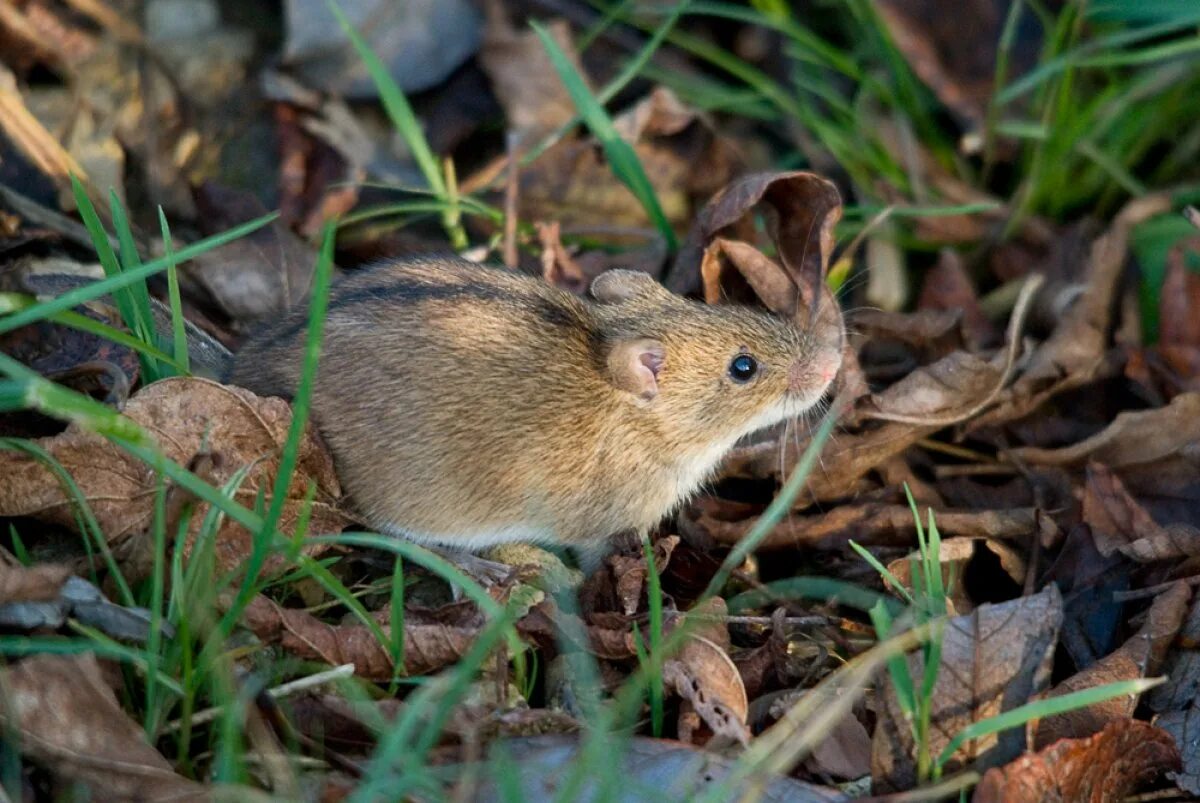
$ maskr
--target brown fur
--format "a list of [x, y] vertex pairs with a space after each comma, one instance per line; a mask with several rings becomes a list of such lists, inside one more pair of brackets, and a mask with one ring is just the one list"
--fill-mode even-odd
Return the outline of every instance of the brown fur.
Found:
[[[455, 546], [474, 547], [502, 541], [546, 541], [585, 547], [597, 546], [619, 531], [649, 529], [701, 483], [740, 436], [809, 407], [822, 394], [840, 363], [840, 331], [819, 339], [773, 316], [734, 306], [707, 306], [678, 298], [643, 275], [614, 274], [626, 298], [608, 303], [586, 302], [532, 278], [459, 260], [438, 258], [384, 265], [337, 283], [331, 298], [312, 404], [314, 420], [332, 450], [343, 485], [362, 514], [380, 530]], [[231, 382], [262, 394], [291, 396], [303, 357], [306, 313], [300, 309], [261, 332], [237, 354]], [[645, 338], [660, 342], [665, 353], [656, 397], [648, 401], [616, 387], [607, 360], [615, 344]], [[763, 367], [758, 379], [739, 386], [726, 375], [729, 363], [742, 349], [754, 355]], [[785, 396], [793, 399], [789, 411], [777, 408]]]

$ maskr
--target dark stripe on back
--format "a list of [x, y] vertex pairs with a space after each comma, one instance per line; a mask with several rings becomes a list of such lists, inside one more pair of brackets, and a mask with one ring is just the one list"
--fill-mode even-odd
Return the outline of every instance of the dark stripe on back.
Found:
[[[533, 311], [544, 323], [563, 328], [584, 324], [583, 318], [577, 312], [536, 293], [513, 292], [478, 284], [448, 285], [407, 278], [392, 278], [385, 282], [365, 287], [347, 288], [346, 292], [333, 294], [328, 312], [343, 311], [362, 304], [377, 303], [385, 307], [391, 306], [402, 307], [428, 302], [458, 299], [514, 305], [518, 302], [528, 303], [533, 307]], [[308, 326], [308, 318], [305, 313], [285, 323], [267, 338], [259, 342], [260, 349], [266, 350], [282, 341], [291, 339]]]

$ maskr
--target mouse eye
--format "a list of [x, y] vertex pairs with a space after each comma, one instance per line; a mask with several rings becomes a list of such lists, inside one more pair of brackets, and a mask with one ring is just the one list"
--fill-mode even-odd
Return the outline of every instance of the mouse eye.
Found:
[[740, 354], [732, 360], [729, 366], [728, 371], [730, 378], [735, 382], [741, 384], [748, 382], [756, 376], [759, 370], [759, 364], [753, 357], [747, 354]]

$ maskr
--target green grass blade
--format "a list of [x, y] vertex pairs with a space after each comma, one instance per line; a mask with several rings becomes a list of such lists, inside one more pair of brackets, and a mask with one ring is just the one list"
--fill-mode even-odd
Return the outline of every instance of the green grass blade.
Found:
[[937, 766], [943, 766], [964, 743], [1012, 728], [1021, 726], [1030, 721], [1084, 708], [1108, 700], [1128, 695], [1138, 695], [1166, 681], [1165, 677], [1120, 681], [1049, 698], [1034, 701], [995, 716], [972, 723], [957, 734], [937, 758]]
[[[110, 278], [118, 277], [122, 272], [120, 263], [110, 243], [108, 234], [82, 184], [72, 174], [70, 178], [75, 201], [81, 218], [90, 236], [105, 275]], [[133, 332], [137, 333], [137, 318], [130, 290], [126, 287], [118, 291], [114, 290], [114, 301], [124, 322]]]
[[[179, 364], [173, 358], [151, 344], [147, 343], [136, 337], [73, 310], [66, 310], [46, 316], [49, 321], [93, 335], [126, 347], [137, 353], [174, 367]], [[17, 293], [0, 293], [0, 317], [11, 311], [18, 311], [36, 308], [39, 304], [33, 296]]]
[[461, 250], [468, 245], [465, 231], [457, 220], [460, 214], [458, 207], [448, 193], [448, 189], [440, 168], [406, 95], [390, 74], [387, 67], [345, 15], [336, 0], [328, 0], [328, 6], [364, 64], [375, 86], [388, 117], [408, 146], [419, 169], [436, 196], [451, 205], [443, 214], [443, 224], [455, 249]]
[[187, 341], [177, 269], [169, 226], [163, 209], [159, 205], [158, 214], [164, 253], [163, 257], [167, 262], [168, 290], [172, 324], [173, 348], [175, 359], [175, 369], [182, 375], [190, 375], [190, 358]]
[[[649, 614], [649, 652], [654, 653], [662, 651], [663, 631], [663, 604], [661, 582], [655, 563], [653, 548], [648, 537], [644, 536], [642, 542], [647, 568], [647, 595]], [[652, 720], [652, 732], [655, 737], [661, 737], [663, 725], [664, 691], [661, 673], [650, 673], [650, 697]]]
[[0, 319], [0, 335], [45, 318], [55, 313], [121, 290], [142, 281], [163, 270], [170, 264], [180, 263], [246, 235], [272, 222], [278, 217], [278, 213], [271, 213], [185, 247], [174, 254], [172, 259], [161, 258], [149, 261], [140, 267], [70, 291], [30, 308]]
[[567, 90], [581, 117], [602, 146], [615, 176], [627, 186], [644, 208], [651, 221], [672, 251], [678, 247], [677, 239], [659, 203], [654, 190], [632, 146], [619, 136], [603, 106], [588, 88], [583, 78], [545, 28], [535, 22], [529, 23], [541, 41], [561, 82]]
[[[117, 236], [120, 249], [120, 262], [122, 272], [140, 267], [141, 261], [126, 212], [115, 190], [110, 190], [110, 207], [114, 230]], [[148, 342], [153, 343], [153, 319], [148, 289], [144, 281], [131, 285], [129, 289], [141, 334]]]
[[916, 604], [913, 596], [902, 582], [873, 555], [858, 543], [851, 539], [848, 544], [874, 569], [892, 585], [896, 593], [903, 597], [910, 606]]
[[275, 532], [281, 517], [298, 458], [301, 441], [307, 422], [319, 359], [330, 286], [333, 274], [333, 256], [336, 228], [332, 222], [325, 225], [322, 240], [322, 246], [315, 267], [304, 356], [300, 377], [292, 404], [292, 419], [282, 451], [272, 491], [270, 506], [254, 538], [251, 554], [246, 562], [244, 579], [238, 595], [225, 618], [226, 622], [236, 621], [257, 590], [259, 575], [273, 544]]
[[405, 582], [402, 556], [396, 556], [393, 570], [390, 593], [389, 621], [391, 638], [390, 643], [391, 652], [396, 678], [406, 675], [405, 662]]

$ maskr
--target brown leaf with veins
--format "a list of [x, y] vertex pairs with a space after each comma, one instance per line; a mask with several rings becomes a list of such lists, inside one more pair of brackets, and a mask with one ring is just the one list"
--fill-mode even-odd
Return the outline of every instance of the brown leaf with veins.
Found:
[[62, 780], [84, 784], [96, 799], [162, 801], [211, 800], [212, 790], [176, 774], [167, 760], [146, 741], [143, 729], [123, 711], [112, 689], [104, 680], [95, 655], [86, 653], [74, 656], [36, 655], [0, 670], [0, 717], [8, 730], [18, 735], [21, 753]]
[[[1113, 652], [1057, 685], [1047, 693], [1048, 698], [1120, 681], [1137, 679], [1157, 674], [1171, 643], [1180, 629], [1187, 614], [1191, 591], [1186, 583], [1178, 582], [1157, 597], [1149, 611], [1145, 622], [1138, 632]], [[1136, 696], [1127, 695], [1039, 720], [1036, 728], [1035, 749], [1040, 749], [1060, 739], [1085, 737], [1099, 732], [1110, 723], [1132, 717], [1139, 701]]]
[[985, 773], [972, 798], [973, 803], [1103, 803], [1121, 800], [1162, 773], [1180, 769], [1180, 753], [1170, 735], [1147, 723], [1130, 719], [1112, 722], [1101, 732], [1085, 739], [1060, 740], [1039, 753], [1023, 756], [1002, 768], [992, 768]]
[[[254, 509], [259, 488], [264, 488], [268, 505], [279, 455], [291, 421], [291, 407], [281, 399], [259, 397], [245, 390], [195, 378], [169, 378], [143, 388], [130, 399], [124, 413], [149, 433], [167, 458], [186, 466], [206, 443], [209, 451], [222, 457], [212, 473], [214, 484], [223, 485], [245, 466], [250, 469], [235, 493], [234, 499], [246, 508]], [[73, 424], [60, 434], [37, 442], [70, 473], [94, 513], [109, 543], [116, 546], [152, 526], [158, 477], [150, 467], [103, 438]], [[77, 524], [70, 498], [51, 471], [26, 453], [0, 451], [0, 516], [27, 516], [75, 530]], [[280, 522], [281, 531], [291, 531], [301, 514], [310, 482], [316, 486], [309, 527], [309, 533], [339, 533], [349, 522], [336, 505], [341, 493], [330, 456], [311, 434], [311, 427], [301, 442], [294, 476]], [[227, 517], [215, 536], [215, 553], [218, 570], [227, 571], [240, 566], [251, 552], [252, 535]], [[188, 549], [201, 524], [206, 506], [202, 504], [193, 516]], [[309, 554], [316, 554], [326, 547], [305, 547]]]
[[[933, 702], [929, 745], [932, 756], [939, 755], [955, 735], [968, 725], [1021, 706], [1043, 692], [1048, 686], [1054, 650], [1063, 618], [1062, 598], [1053, 584], [1038, 594], [995, 605], [984, 604], [968, 615], [947, 619], [943, 632], [941, 658], [931, 698]], [[875, 793], [912, 788], [918, 782], [913, 734], [887, 675], [879, 676], [881, 705], [873, 741], [872, 772]], [[947, 773], [970, 767], [979, 770], [1007, 763], [1025, 751], [1025, 730], [1018, 728], [965, 743], [944, 766]], [[907, 659], [915, 686], [920, 689], [923, 675], [922, 658], [918, 653]]]

